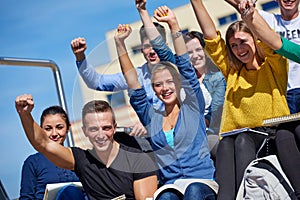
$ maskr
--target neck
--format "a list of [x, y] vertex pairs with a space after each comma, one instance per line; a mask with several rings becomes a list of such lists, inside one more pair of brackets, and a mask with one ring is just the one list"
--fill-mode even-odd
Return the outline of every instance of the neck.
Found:
[[203, 66], [205, 67], [201, 67], [200, 69], [195, 69], [196, 75], [198, 79], [205, 75], [207, 70], [206, 66]]
[[148, 70], [151, 74], [152, 72], [152, 70], [155, 65], [151, 64], [148, 62], [147, 63]]
[[107, 167], [109, 167], [114, 160], [117, 155], [119, 151], [119, 143], [118, 143], [115, 141], [114, 140], [111, 146], [112, 147], [107, 150], [108, 151], [102, 151], [104, 152], [97, 151], [96, 153], [98, 157], [106, 166]]
[[295, 11], [286, 11], [282, 9], [281, 10], [281, 15], [282, 19], [287, 20], [285, 21], [289, 21], [296, 18], [297, 16], [298, 18], [299, 12], [297, 8]]
[[163, 131], [168, 131], [174, 128], [176, 124], [178, 117], [180, 109], [178, 105], [179, 104], [176, 104], [171, 107], [172, 106], [168, 106], [165, 108], [166, 114], [163, 118]]
[[258, 55], [256, 55], [253, 60], [252, 62], [246, 63], [246, 68], [249, 70], [256, 70], [260, 69], [260, 65], [262, 64], [262, 61], [259, 60], [261, 60]]
[[167, 116], [175, 112], [179, 111], [180, 108], [177, 102], [176, 104], [172, 105], [165, 105], [165, 112]]

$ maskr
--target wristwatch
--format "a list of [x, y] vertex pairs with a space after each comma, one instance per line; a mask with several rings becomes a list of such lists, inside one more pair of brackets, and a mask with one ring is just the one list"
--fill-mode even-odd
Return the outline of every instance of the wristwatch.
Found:
[[172, 37], [175, 39], [181, 36], [182, 34], [181, 30], [178, 31], [172, 34]]

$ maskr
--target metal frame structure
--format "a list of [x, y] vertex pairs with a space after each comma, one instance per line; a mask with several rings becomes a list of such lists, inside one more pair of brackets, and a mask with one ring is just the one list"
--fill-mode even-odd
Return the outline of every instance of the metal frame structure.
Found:
[[[30, 59], [24, 58], [1, 57], [0, 57], [0, 65], [20, 66], [23, 67], [29, 66], [32, 67], [46, 67], [51, 68], [52, 71], [54, 76], [58, 97], [59, 103], [66, 112], [68, 113], [65, 97], [63, 87], [61, 76], [59, 68], [55, 62], [51, 60]], [[72, 133], [71, 128], [67, 136], [67, 144], [69, 147], [73, 147], [74, 145]]]

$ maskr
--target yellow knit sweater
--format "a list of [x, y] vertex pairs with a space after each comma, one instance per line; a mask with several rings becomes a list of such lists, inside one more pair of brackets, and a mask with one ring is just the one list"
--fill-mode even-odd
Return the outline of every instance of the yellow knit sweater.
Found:
[[271, 49], [258, 40], [258, 44], [264, 49], [265, 55], [265, 60], [261, 65], [259, 70], [248, 70], [244, 67], [238, 71], [229, 66], [227, 56], [225, 43], [221, 36], [220, 32], [218, 32], [218, 37], [212, 40], [205, 40], [206, 44], [205, 49], [212, 59], [222, 72], [227, 82], [225, 98], [223, 109], [220, 132], [224, 132], [239, 128], [248, 127], [252, 128], [262, 126], [262, 122], [264, 119], [286, 115], [290, 114], [286, 99], [288, 72], [288, 60], [285, 58], [277, 54]]

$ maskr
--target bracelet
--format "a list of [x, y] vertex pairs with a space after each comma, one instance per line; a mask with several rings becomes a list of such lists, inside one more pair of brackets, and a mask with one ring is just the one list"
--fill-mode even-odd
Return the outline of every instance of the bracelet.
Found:
[[178, 31], [174, 33], [172, 33], [172, 37], [175, 39], [181, 36], [182, 34], [181, 30]]

